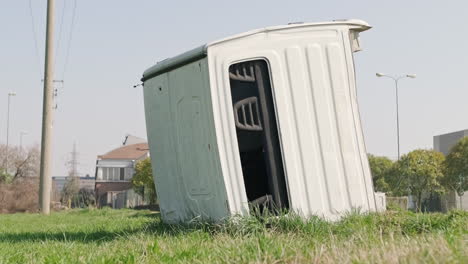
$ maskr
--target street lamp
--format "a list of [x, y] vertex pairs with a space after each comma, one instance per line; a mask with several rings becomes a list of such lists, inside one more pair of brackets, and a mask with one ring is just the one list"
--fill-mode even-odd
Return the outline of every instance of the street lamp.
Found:
[[6, 149], [5, 166], [5, 170], [8, 174], [8, 164], [9, 146], [9, 127], [10, 109], [10, 104], [11, 98], [12, 96], [16, 96], [16, 93], [12, 92], [9, 92], [8, 94], [8, 98], [7, 115], [7, 123], [6, 142]]
[[398, 158], [399, 161], [400, 157], [400, 141], [399, 122], [399, 117], [398, 98], [398, 81], [404, 78], [416, 78], [416, 74], [408, 74], [400, 76], [395, 76], [387, 75], [383, 73], [376, 73], [376, 76], [379, 77], [387, 77], [393, 79], [395, 83], [396, 101], [396, 113], [397, 133], [397, 140]]
[[20, 150], [22, 150], [22, 142], [23, 136], [28, 134], [28, 132], [24, 131], [20, 131]]

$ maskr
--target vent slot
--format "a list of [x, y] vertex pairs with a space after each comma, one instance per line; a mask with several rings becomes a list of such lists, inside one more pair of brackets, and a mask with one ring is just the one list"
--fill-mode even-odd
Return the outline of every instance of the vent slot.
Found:
[[235, 121], [236, 127], [243, 130], [252, 131], [263, 131], [257, 97], [249, 97], [235, 103], [234, 108], [235, 117]]
[[250, 63], [243, 63], [241, 64], [231, 65], [229, 75], [231, 80], [241, 81], [246, 82], [255, 82], [254, 66]]

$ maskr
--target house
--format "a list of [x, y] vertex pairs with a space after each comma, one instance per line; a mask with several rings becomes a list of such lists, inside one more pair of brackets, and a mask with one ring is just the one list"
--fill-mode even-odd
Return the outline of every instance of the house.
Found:
[[[449, 133], [440, 135], [434, 136], [434, 149], [441, 152], [447, 156], [450, 152], [451, 148], [462, 138], [468, 136], [468, 128], [467, 130], [463, 130]], [[460, 197], [453, 191], [452, 191], [440, 197], [442, 201], [441, 206], [443, 211], [447, 211], [451, 209], [459, 209], [468, 210], [468, 192], [464, 192], [466, 193]]]
[[149, 157], [149, 152], [148, 145], [144, 139], [132, 136], [126, 136], [122, 146], [117, 148], [97, 157], [96, 166], [96, 180], [95, 187], [97, 207], [109, 206], [113, 208], [120, 208], [137, 206], [144, 204], [143, 198], [137, 194], [132, 189], [131, 180], [135, 172], [135, 164], [139, 161]]

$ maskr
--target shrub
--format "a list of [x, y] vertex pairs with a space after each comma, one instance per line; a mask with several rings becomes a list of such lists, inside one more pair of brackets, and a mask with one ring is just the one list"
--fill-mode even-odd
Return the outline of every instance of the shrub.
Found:
[[34, 177], [29, 178], [21, 178], [17, 180], [10, 184], [0, 184], [0, 213], [32, 212], [36, 212], [38, 209], [38, 195], [39, 183], [38, 178]]

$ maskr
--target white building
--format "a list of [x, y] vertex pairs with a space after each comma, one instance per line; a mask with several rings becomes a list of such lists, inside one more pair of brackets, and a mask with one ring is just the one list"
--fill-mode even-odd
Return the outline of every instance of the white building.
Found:
[[131, 136], [127, 136], [124, 141], [122, 146], [110, 151], [105, 154], [98, 156], [96, 163], [96, 182], [95, 187], [98, 207], [109, 206], [116, 208], [126, 207], [139, 205], [143, 203], [142, 198], [137, 196], [132, 189], [131, 180], [135, 172], [135, 164], [139, 161], [149, 157], [149, 153], [148, 144], [142, 139]]
[[[441, 152], [445, 155], [449, 154], [451, 149], [458, 141], [464, 137], [468, 136], [468, 129], [459, 131], [448, 133], [440, 135], [434, 136], [433, 141], [434, 139], [434, 149]], [[452, 191], [447, 194], [442, 196], [441, 203], [442, 209], [445, 211], [452, 209], [459, 209], [468, 210], [468, 191], [463, 196], [459, 197], [456, 193]]]

